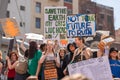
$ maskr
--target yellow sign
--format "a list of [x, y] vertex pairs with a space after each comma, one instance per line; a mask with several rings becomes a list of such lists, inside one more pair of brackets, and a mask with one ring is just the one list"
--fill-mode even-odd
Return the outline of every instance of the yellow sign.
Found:
[[12, 18], [4, 18], [6, 19], [1, 19], [0, 21], [2, 25], [2, 27], [6, 37], [14, 37], [20, 35], [20, 33], [16, 20]]

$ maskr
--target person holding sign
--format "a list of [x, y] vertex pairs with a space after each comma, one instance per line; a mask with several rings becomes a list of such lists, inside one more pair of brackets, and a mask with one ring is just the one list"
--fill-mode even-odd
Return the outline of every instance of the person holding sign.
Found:
[[6, 57], [8, 70], [8, 76], [7, 74], [8, 78], [7, 80], [14, 80], [15, 74], [16, 74], [15, 71], [15, 66], [17, 65], [18, 61], [18, 57], [16, 52], [10, 52], [9, 58], [7, 55]]
[[[90, 48], [87, 48], [84, 43], [85, 43], [84, 39], [81, 37], [77, 36], [75, 39], [75, 42], [78, 48], [74, 51], [73, 57], [70, 63], [74, 63], [79, 61], [89, 59], [91, 56], [91, 52]], [[67, 73], [67, 69], [65, 69], [63, 73], [66, 75]]]
[[109, 55], [109, 48], [112, 43], [114, 40], [113, 38], [105, 35], [103, 35], [101, 36], [101, 40], [98, 44], [98, 47], [99, 49], [97, 53], [97, 56], [100, 57], [104, 55]]
[[60, 62], [58, 57], [60, 56], [56, 56], [54, 50], [53, 46], [54, 48], [54, 42], [50, 40], [48, 41], [47, 42], [47, 49], [43, 55], [42, 56], [40, 60], [39, 61], [38, 65], [39, 67], [39, 72], [41, 68], [43, 70], [41, 71], [45, 74], [42, 75], [42, 80], [50, 80], [55, 79], [53, 80], [58, 80], [57, 69], [56, 67], [60, 67]]
[[88, 49], [84, 44], [85, 42], [83, 38], [78, 36], [75, 38], [75, 42], [78, 48], [75, 50], [73, 57], [72, 62], [77, 62], [83, 60], [89, 59], [91, 55], [91, 51], [89, 47]]

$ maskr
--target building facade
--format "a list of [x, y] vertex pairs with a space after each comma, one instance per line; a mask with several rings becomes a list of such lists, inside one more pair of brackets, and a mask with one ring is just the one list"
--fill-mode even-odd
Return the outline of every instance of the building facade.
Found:
[[44, 7], [47, 6], [66, 6], [68, 9], [68, 15], [75, 14], [79, 14], [77, 13], [84, 14], [90, 14], [88, 13], [95, 14], [96, 16], [96, 21], [97, 27], [96, 25], [96, 30], [106, 30], [112, 32], [109, 34], [115, 36], [114, 22], [113, 13], [113, 9], [112, 7], [108, 7], [103, 5], [97, 4], [95, 2], [91, 2], [91, 0], [73, 0], [75, 1], [71, 0], [9, 0], [7, 15], [7, 16], [11, 18], [14, 17], [15, 17], [20, 28], [20, 30], [22, 34], [30, 32], [41, 34], [44, 34]]
[[8, 18], [12, 18], [15, 17], [19, 27], [21, 34], [22, 35], [26, 34], [24, 33], [29, 33], [29, 32], [33, 33], [44, 34], [44, 7], [47, 6], [62, 6], [64, 5], [64, 1], [62, 0], [9, 0], [7, 12], [7, 16]]
[[115, 31], [115, 36], [116, 42], [120, 42], [120, 27], [119, 29]]
[[105, 6], [100, 4], [94, 3], [96, 2], [91, 2], [91, 0], [77, 0], [79, 1], [78, 4], [79, 8], [78, 6], [78, 13], [87, 14], [95, 14], [96, 20], [96, 30], [101, 30], [110, 31], [110, 35], [113, 36], [115, 36], [114, 22], [114, 18], [113, 11], [114, 11], [112, 7]]

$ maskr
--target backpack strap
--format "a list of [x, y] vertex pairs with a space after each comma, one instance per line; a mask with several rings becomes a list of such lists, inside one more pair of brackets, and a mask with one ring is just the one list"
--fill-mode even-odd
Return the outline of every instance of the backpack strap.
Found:
[[68, 64], [70, 60], [70, 53], [69, 53], [66, 55], [68, 60], [66, 60]]

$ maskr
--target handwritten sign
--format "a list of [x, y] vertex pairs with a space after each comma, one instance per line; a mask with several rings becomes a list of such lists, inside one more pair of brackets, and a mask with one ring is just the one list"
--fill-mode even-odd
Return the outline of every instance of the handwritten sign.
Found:
[[67, 37], [82, 36], [91, 36], [95, 34], [95, 15], [93, 14], [79, 14], [75, 15], [67, 16], [67, 28], [66, 26], [67, 32]]
[[108, 59], [108, 56], [104, 56], [99, 58], [94, 58], [87, 60], [82, 61], [75, 63], [71, 63], [73, 64], [68, 65], [68, 70], [70, 75], [78, 73], [80, 73], [86, 76], [92, 80], [113, 80], [112, 77], [110, 66]]
[[57, 80], [58, 76], [57, 75], [57, 69], [56, 69], [54, 61], [50, 60], [51, 61], [45, 61], [44, 72], [44, 74], [45, 80], [54, 80], [52, 79]]
[[62, 39], [66, 39], [67, 38], [66, 33], [66, 22], [67, 8], [65, 7], [45, 7], [44, 12], [45, 12], [44, 15], [44, 31], [45, 39], [50, 39], [54, 40], [54, 39], [58, 40], [58, 41]]
[[14, 37], [20, 35], [20, 33], [16, 20], [12, 18], [4, 18], [6, 19], [1, 19], [0, 21], [2, 25], [2, 27], [6, 37]]

